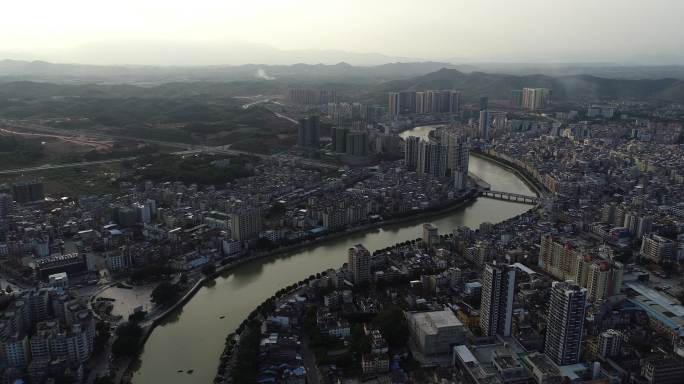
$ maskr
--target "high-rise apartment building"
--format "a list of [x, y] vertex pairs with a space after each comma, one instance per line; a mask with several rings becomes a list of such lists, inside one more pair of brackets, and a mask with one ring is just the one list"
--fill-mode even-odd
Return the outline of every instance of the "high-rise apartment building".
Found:
[[587, 294], [589, 301], [594, 302], [598, 302], [606, 299], [609, 297], [619, 294], [622, 288], [623, 265], [618, 262], [604, 260], [593, 262], [590, 267], [586, 282]]
[[347, 144], [347, 136], [350, 131], [349, 128], [343, 127], [333, 127], [331, 132], [332, 140], [332, 148], [334, 152], [339, 153], [344, 153], [346, 150]]
[[420, 114], [424, 114], [427, 113], [427, 108], [426, 110], [427, 102], [427, 96], [426, 92], [416, 92], [416, 113]]
[[406, 138], [404, 144], [405, 144], [404, 151], [404, 160], [406, 168], [410, 170], [415, 170], [418, 164], [419, 148], [421, 141], [419, 137], [412, 136]]
[[368, 156], [368, 133], [365, 131], [349, 131], [346, 138], [346, 149], [345, 153], [349, 155], [356, 156]]
[[488, 108], [488, 96], [484, 96], [484, 95], [479, 97], [479, 109], [480, 111], [489, 109]]
[[389, 92], [388, 97], [389, 95], [389, 103], [388, 108], [389, 114], [391, 117], [395, 117], [399, 115], [401, 113], [400, 102], [400, 94], [397, 92]]
[[404, 153], [405, 165], [407, 169], [414, 170], [419, 174], [428, 174], [437, 177], [450, 177], [453, 181], [456, 189], [465, 189], [467, 185], [469, 161], [469, 142], [466, 136], [445, 130], [440, 130], [430, 137], [430, 141], [423, 141], [416, 137], [408, 137], [405, 141]]
[[546, 88], [523, 88], [522, 93], [522, 108], [530, 110], [536, 110], [545, 109], [548, 105], [550, 97], [550, 90]]
[[503, 336], [510, 336], [512, 323], [512, 311], [515, 292], [515, 269], [511, 266], [499, 264], [487, 264], [484, 271], [481, 296], [480, 325], [483, 335], [488, 336], [492, 336], [497, 334]]
[[447, 166], [451, 173], [455, 188], [461, 190], [467, 187], [469, 161], [469, 142], [466, 136], [454, 133], [449, 133], [446, 138], [447, 142]]
[[426, 92], [427, 96], [427, 113], [440, 113], [442, 105], [442, 92], [438, 90], [430, 90]]
[[404, 91], [400, 93], [400, 114], [410, 114], [415, 113], [416, 105], [416, 93], [411, 91]]
[[401, 114], [408, 114], [449, 113], [454, 114], [460, 112], [461, 95], [460, 91], [450, 90], [428, 90], [416, 92], [411, 91], [393, 92], [388, 92], [388, 104], [390, 117], [395, 117]]
[[447, 145], [440, 143], [420, 141], [418, 149], [417, 170], [418, 174], [428, 174], [437, 177], [445, 177], [447, 174], [447, 156], [448, 150]]
[[544, 350], [545, 354], [559, 366], [576, 364], [579, 359], [585, 313], [587, 290], [571, 281], [565, 282], [554, 282], [552, 286], [547, 318], [547, 330]]
[[455, 114], [460, 112], [461, 108], [461, 92], [452, 90], [453, 91], [449, 91], [449, 102], [448, 113], [452, 113]]
[[21, 204], [43, 200], [45, 198], [43, 186], [42, 182], [35, 180], [31, 181], [24, 181], [13, 184], [12, 189], [13, 198], [17, 203]]
[[357, 284], [370, 281], [371, 277], [371, 256], [368, 250], [362, 244], [358, 244], [348, 249], [348, 265], [355, 284]]
[[428, 249], [430, 249], [439, 242], [438, 228], [430, 223], [424, 223], [422, 228], [423, 230], [422, 238], [424, 243]]
[[585, 259], [584, 245], [581, 243], [572, 239], [564, 238], [558, 238], [552, 235], [543, 235], [541, 239], [540, 248], [540, 253], [538, 259], [538, 265], [557, 279], [562, 280], [566, 280], [571, 279], [579, 282], [578, 274], [581, 270], [579, 267], [581, 261]]
[[298, 146], [304, 148], [318, 149], [320, 146], [320, 122], [318, 116], [313, 115], [308, 117], [300, 119], [300, 123], [298, 133]]
[[664, 237], [652, 233], [643, 237], [640, 252], [641, 256], [659, 264], [663, 262], [672, 260], [674, 255], [675, 245], [673, 241]]
[[624, 336], [621, 332], [613, 329], [608, 329], [600, 334], [598, 340], [598, 354], [602, 357], [607, 358], [616, 356], [620, 355], [623, 342]]
[[490, 130], [491, 122], [489, 111], [485, 109], [486, 110], [480, 110], [479, 115], [479, 128], [478, 130], [479, 138], [483, 140], [489, 140], [491, 134]]
[[309, 105], [317, 105], [337, 102], [337, 97], [336, 90], [330, 89], [312, 89], [296, 88], [294, 89], [289, 89], [287, 99], [290, 103]]
[[7, 217], [10, 213], [12, 209], [13, 204], [13, 200], [11, 195], [3, 193], [0, 193], [0, 219]]
[[684, 373], [684, 362], [680, 357], [674, 356], [665, 358], [655, 357], [645, 358], [641, 368], [641, 374], [645, 379], [647, 384], [681, 384]]
[[239, 241], [244, 241], [256, 238], [261, 230], [262, 223], [260, 210], [257, 208], [243, 208], [229, 214], [231, 221], [231, 233], [232, 239]]
[[522, 90], [512, 90], [511, 93], [511, 97], [510, 101], [511, 107], [516, 108], [522, 108], [523, 92]]

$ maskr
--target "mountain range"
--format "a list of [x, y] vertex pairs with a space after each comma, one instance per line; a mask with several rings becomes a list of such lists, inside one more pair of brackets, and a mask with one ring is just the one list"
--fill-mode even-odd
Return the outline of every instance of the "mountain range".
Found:
[[345, 63], [333, 65], [257, 65], [193, 67], [102, 66], [0, 60], [0, 95], [8, 98], [72, 96], [105, 97], [167, 97], [204, 95], [218, 97], [240, 96], [262, 94], [285, 94], [290, 87], [320, 87], [335, 88], [343, 98], [385, 104], [388, 91], [440, 89], [461, 89], [465, 101], [474, 100], [482, 94], [494, 99], [508, 99], [512, 90], [527, 87], [542, 87], [552, 89], [554, 100], [658, 100], [684, 103], [684, 80], [671, 77], [638, 79], [610, 78], [584, 74], [553, 76], [542, 74], [528, 74], [522, 75], [480, 72], [469, 66], [435, 62], [385, 64], [376, 66], [355, 66]]
[[481, 95], [486, 95], [494, 99], [506, 99], [510, 97], [511, 90], [520, 89], [524, 87], [540, 87], [552, 89], [554, 100], [601, 100], [605, 99], [636, 100], [658, 100], [676, 102], [684, 102], [684, 81], [672, 78], [631, 80], [625, 79], [615, 79], [586, 75], [559, 76], [555, 77], [544, 75], [525, 75], [521, 76], [505, 74], [496, 74], [480, 72], [464, 73], [454, 69], [443, 68], [435, 72], [409, 79], [396, 80], [383, 83], [373, 89], [378, 96], [390, 91], [404, 90], [453, 89], [460, 90], [466, 100], [473, 100]]
[[158, 84], [172, 82], [197, 81], [222, 81], [274, 80], [298, 82], [376, 82], [420, 76], [444, 68], [451, 68], [467, 71], [475, 69], [466, 65], [457, 66], [452, 64], [439, 62], [404, 62], [390, 63], [372, 66], [355, 66], [342, 62], [332, 65], [317, 64], [271, 65], [248, 64], [233, 66], [229, 65], [205, 66], [149, 66], [61, 64], [38, 61], [2, 60], [0, 64], [0, 82], [17, 81], [43, 81], [59, 83], [93, 83], [116, 84], [122, 83], [139, 84]]

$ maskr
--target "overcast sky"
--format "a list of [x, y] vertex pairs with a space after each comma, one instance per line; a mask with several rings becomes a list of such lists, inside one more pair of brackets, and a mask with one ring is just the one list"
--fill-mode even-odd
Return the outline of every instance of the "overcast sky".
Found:
[[[264, 45], [282, 50], [323, 49], [380, 53], [388, 56], [453, 61], [570, 62], [629, 61], [657, 56], [681, 58], [684, 47], [684, 0], [338, 0], [250, 0], [242, 1], [220, 0], [6, 0], [0, 9], [0, 51], [4, 57], [14, 54], [29, 53], [39, 59], [99, 63], [108, 60], [118, 63], [147, 64], [155, 60], [154, 55], [137, 54], [135, 41], [153, 51], [156, 45], [199, 47], [206, 51], [228, 46], [235, 47], [235, 43]], [[222, 60], [240, 63], [239, 52], [232, 48], [232, 57], [226, 58], [217, 53], [215, 60], [198, 53], [197, 63], [215, 64]], [[121, 50], [111, 56], [98, 54], [97, 47], [109, 47], [116, 43]]]

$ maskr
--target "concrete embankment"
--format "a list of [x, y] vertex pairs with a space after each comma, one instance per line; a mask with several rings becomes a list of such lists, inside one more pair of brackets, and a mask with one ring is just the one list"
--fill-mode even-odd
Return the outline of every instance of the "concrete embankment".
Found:
[[479, 151], [471, 151], [470, 154], [477, 157], [493, 162], [515, 174], [517, 176], [539, 196], [543, 196], [549, 192], [547, 188], [543, 185], [525, 170], [514, 164], [506, 160], [488, 153]]

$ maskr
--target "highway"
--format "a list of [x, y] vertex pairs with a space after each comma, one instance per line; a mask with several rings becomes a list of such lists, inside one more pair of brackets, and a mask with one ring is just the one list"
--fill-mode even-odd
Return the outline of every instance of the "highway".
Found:
[[[114, 139], [131, 140], [177, 148], [180, 150], [172, 153], [180, 155], [199, 153], [221, 154], [235, 156], [244, 155], [258, 157], [262, 159], [279, 159], [293, 161], [301, 165], [320, 168], [336, 169], [340, 166], [315, 160], [301, 158], [283, 154], [271, 155], [231, 149], [227, 146], [208, 146], [164, 141], [98, 133], [67, 131], [32, 123], [18, 122], [10, 120], [0, 120], [0, 125], [10, 126], [14, 129], [25, 129], [44, 134], [49, 137], [54, 137], [66, 140], [91, 141], [81, 138], [81, 135], [95, 139], [110, 141]], [[138, 157], [127, 157], [123, 158], [84, 162], [57, 164], [49, 164], [38, 166], [0, 171], [0, 175], [7, 175], [74, 167], [80, 167], [105, 164], [134, 159]], [[2, 129], [7, 132], [20, 134], [22, 133]], [[295, 120], [284, 116], [279, 117]]]
[[128, 157], [124, 158], [121, 158], [104, 160], [87, 162], [68, 163], [62, 164], [48, 164], [40, 166], [23, 168], [6, 170], [1, 170], [0, 175], [5, 175], [18, 174], [32, 172], [49, 170], [56, 169], [76, 167], [89, 166], [103, 164], [114, 163], [123, 161], [136, 159], [138, 157]]

